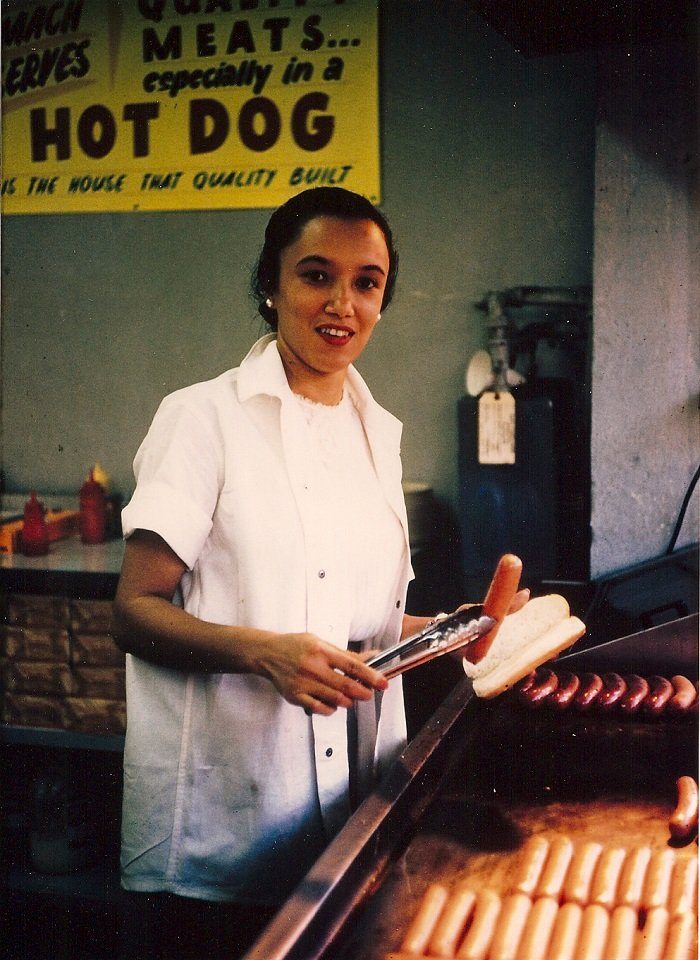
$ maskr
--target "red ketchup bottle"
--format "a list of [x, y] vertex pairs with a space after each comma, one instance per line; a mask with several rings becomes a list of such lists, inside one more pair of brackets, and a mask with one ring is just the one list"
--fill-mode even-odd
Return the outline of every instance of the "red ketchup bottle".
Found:
[[32, 489], [30, 496], [24, 507], [24, 519], [21, 537], [21, 552], [28, 556], [40, 556], [48, 553], [49, 543], [44, 507], [37, 498], [36, 491]]
[[103, 543], [106, 538], [106, 501], [104, 489], [94, 478], [92, 470], [89, 477], [84, 483], [80, 490], [80, 508], [79, 525], [81, 541], [86, 544], [96, 544]]

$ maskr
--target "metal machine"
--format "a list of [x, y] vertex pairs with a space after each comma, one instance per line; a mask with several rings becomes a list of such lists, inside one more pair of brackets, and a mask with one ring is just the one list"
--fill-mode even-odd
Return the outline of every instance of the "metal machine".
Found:
[[[478, 306], [487, 314], [489, 350], [478, 353], [467, 370], [467, 394], [459, 400], [459, 502], [464, 576], [468, 587], [477, 591], [504, 552], [520, 555], [531, 580], [568, 580], [580, 582], [588, 579], [590, 531], [590, 358], [591, 288], [518, 287], [488, 294]], [[504, 429], [511, 431], [512, 457], [483, 459], [483, 399], [508, 394], [514, 400], [514, 413]]]

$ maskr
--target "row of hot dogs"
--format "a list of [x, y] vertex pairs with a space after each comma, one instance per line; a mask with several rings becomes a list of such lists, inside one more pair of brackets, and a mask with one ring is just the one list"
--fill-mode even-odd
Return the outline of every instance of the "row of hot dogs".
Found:
[[513, 883], [505, 893], [490, 889], [473, 890], [465, 880], [450, 891], [443, 884], [433, 883], [427, 889], [397, 953], [388, 954], [385, 960], [401, 960], [416, 956], [465, 960], [689, 960], [696, 955], [698, 857], [677, 854], [672, 849], [643, 846], [629, 849], [592, 842], [575, 843], [563, 834], [549, 839], [538, 834], [526, 843]]
[[636, 716], [655, 717], [661, 715], [680, 717], [698, 713], [698, 685], [682, 675], [675, 675], [671, 679], [656, 675], [647, 678], [634, 674], [624, 676], [615, 672], [599, 674], [591, 672], [579, 674], [567, 671], [555, 671], [545, 666], [533, 671], [516, 685], [515, 692], [520, 702], [530, 707], [546, 706], [558, 710], [572, 709], [582, 712], [592, 710], [606, 713], [614, 711], [620, 716]]

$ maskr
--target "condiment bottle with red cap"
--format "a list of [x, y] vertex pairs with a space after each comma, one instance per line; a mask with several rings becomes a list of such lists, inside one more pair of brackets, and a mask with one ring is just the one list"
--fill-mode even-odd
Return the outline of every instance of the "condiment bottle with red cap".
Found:
[[36, 490], [31, 490], [30, 497], [24, 507], [24, 519], [21, 536], [21, 547], [22, 553], [28, 556], [39, 556], [48, 553], [49, 545], [48, 529], [45, 520], [45, 511], [43, 505], [37, 498]]
[[81, 487], [79, 498], [80, 515], [79, 520], [80, 537], [82, 542], [86, 544], [96, 544], [103, 543], [106, 538], [106, 503], [104, 487], [94, 479], [94, 471], [91, 470], [89, 477]]

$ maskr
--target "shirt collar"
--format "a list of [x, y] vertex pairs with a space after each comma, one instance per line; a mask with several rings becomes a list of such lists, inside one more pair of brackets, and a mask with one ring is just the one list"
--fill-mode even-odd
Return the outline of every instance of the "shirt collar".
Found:
[[252, 347], [240, 365], [238, 372], [237, 388], [239, 398], [242, 403], [256, 395], [271, 395], [283, 399], [291, 392], [276, 344], [276, 335], [272, 333], [260, 338]]
[[[288, 383], [281, 358], [276, 343], [276, 334], [270, 333], [260, 338], [252, 347], [239, 367], [237, 388], [240, 401], [243, 402], [257, 395], [277, 396], [281, 401], [290, 398], [292, 393]], [[378, 404], [374, 399], [366, 383], [355, 367], [351, 365], [348, 370], [346, 383], [352, 398], [367, 428], [374, 426], [399, 441], [402, 429], [401, 422]]]

